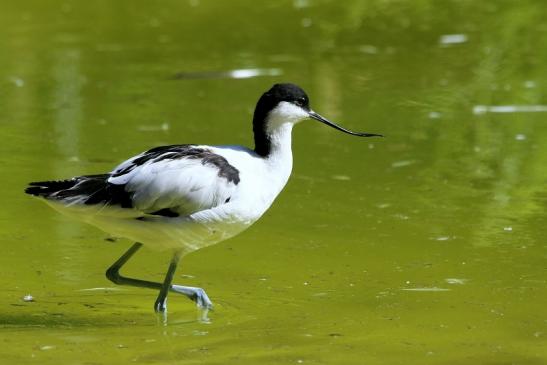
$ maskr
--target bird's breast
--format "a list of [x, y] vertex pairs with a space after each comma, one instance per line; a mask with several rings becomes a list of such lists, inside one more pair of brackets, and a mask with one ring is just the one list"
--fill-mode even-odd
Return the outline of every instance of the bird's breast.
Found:
[[238, 147], [218, 147], [213, 151], [222, 156], [238, 171], [240, 180], [234, 188], [229, 200], [223, 207], [227, 215], [232, 215], [237, 216], [239, 220], [249, 219], [253, 221], [257, 219], [268, 209], [287, 183], [292, 170], [292, 155], [290, 148], [276, 151], [277, 152], [267, 157], [259, 156], [252, 151]]

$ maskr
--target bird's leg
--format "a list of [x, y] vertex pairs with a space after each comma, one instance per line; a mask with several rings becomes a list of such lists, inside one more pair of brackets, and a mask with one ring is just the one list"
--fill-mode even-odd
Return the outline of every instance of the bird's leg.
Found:
[[106, 272], [106, 276], [109, 280], [118, 285], [124, 285], [140, 287], [156, 289], [162, 288], [160, 283], [152, 282], [138, 279], [123, 277], [125, 276], [120, 275], [119, 271], [136, 252], [142, 247], [142, 243], [136, 242], [115, 262], [108, 268]]
[[155, 302], [154, 307], [156, 312], [165, 312], [167, 308], [167, 297], [168, 293], [171, 288], [171, 283], [175, 272], [181, 257], [181, 251], [176, 251], [173, 255], [166, 275], [163, 283], [161, 286], [159, 294]]
[[[114, 283], [120, 285], [124, 285], [162, 290], [163, 286], [162, 283], [148, 281], [144, 280], [125, 277], [118, 272], [136, 252], [142, 247], [142, 243], [136, 242], [114, 263], [107, 269], [106, 274], [107, 278]], [[195, 302], [200, 307], [209, 309], [214, 306], [203, 289], [199, 288], [177, 285], [170, 285], [169, 290], [184, 295]]]

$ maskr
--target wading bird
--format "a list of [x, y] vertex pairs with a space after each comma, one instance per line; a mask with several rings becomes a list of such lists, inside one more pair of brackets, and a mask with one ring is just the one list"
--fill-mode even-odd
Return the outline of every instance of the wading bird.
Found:
[[[243, 231], [262, 216], [286, 184], [292, 169], [291, 132], [295, 123], [311, 118], [348, 134], [364, 137], [382, 136], [377, 134], [352, 132], [328, 120], [310, 109], [308, 96], [299, 86], [287, 83], [275, 85], [261, 96], [255, 108], [253, 120], [255, 150], [240, 146], [214, 146], [187, 144], [156, 147], [126, 160], [109, 173], [75, 177], [68, 180], [31, 182], [24, 192], [42, 198], [54, 208], [114, 235], [130, 239], [135, 242], [106, 272], [107, 278], [116, 284], [158, 289], [159, 293], [154, 305], [155, 312], [166, 312], [167, 296], [169, 291], [180, 293], [195, 301], [199, 307], [212, 308], [212, 303], [203, 289], [171, 284], [174, 274], [181, 257], [191, 252], [227, 239]], [[172, 258], [163, 283], [124, 277], [119, 272], [125, 263], [144, 245], [173, 251]]]

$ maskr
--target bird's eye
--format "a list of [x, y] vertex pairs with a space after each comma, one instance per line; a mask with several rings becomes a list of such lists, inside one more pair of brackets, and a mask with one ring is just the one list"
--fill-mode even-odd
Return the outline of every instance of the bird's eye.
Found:
[[299, 98], [295, 101], [296, 105], [300, 106], [304, 106], [305, 104], [305, 99], [306, 98], [302, 97], [300, 98]]

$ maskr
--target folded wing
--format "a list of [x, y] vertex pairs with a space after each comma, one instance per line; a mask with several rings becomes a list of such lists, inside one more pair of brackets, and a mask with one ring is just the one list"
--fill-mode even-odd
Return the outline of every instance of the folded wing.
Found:
[[152, 214], [173, 217], [186, 215], [227, 203], [239, 183], [239, 171], [224, 158], [204, 147], [192, 145], [171, 145], [152, 149], [123, 162], [109, 174], [82, 176], [68, 180], [31, 183], [25, 192], [52, 200], [56, 200], [66, 205], [101, 205], [105, 207], [118, 207], [135, 210], [144, 214]]

